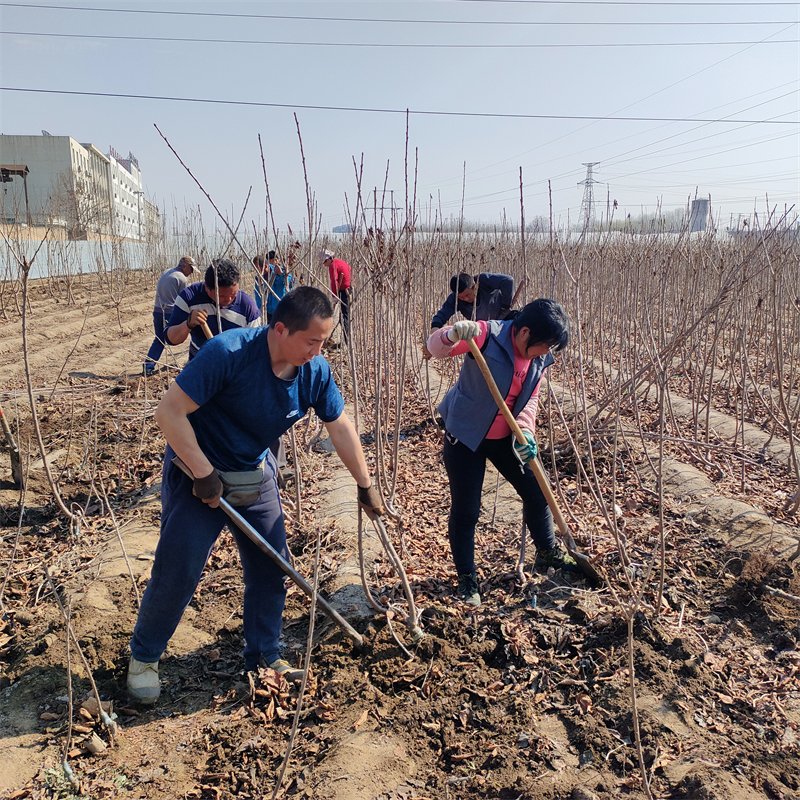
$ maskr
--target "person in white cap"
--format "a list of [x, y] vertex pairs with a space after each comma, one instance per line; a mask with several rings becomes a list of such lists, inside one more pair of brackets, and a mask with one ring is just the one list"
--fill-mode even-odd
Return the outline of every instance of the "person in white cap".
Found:
[[343, 333], [345, 344], [348, 340], [350, 330], [349, 325], [349, 312], [351, 277], [351, 269], [348, 263], [341, 259], [337, 259], [332, 251], [323, 248], [319, 253], [319, 257], [322, 263], [328, 266], [332, 293], [337, 296], [340, 302]]
[[196, 270], [194, 259], [189, 256], [182, 256], [176, 267], [168, 269], [160, 276], [157, 286], [153, 317], [155, 336], [143, 365], [143, 374], [148, 375], [152, 374], [163, 351], [165, 342], [164, 330], [172, 312], [175, 299], [181, 291], [189, 286], [189, 278]]

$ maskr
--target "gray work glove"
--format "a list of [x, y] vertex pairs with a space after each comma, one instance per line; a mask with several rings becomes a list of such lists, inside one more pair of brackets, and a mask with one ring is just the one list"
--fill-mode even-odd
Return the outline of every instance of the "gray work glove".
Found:
[[383, 514], [383, 507], [381, 497], [373, 484], [368, 487], [364, 488], [359, 485], [357, 494], [359, 507], [364, 510], [368, 517], [372, 520]]
[[202, 478], [195, 478], [193, 482], [193, 494], [205, 503], [211, 503], [218, 499], [222, 494], [224, 488], [221, 480], [215, 468], [209, 475]]
[[481, 334], [479, 323], [469, 320], [458, 320], [447, 333], [448, 338], [453, 342], [464, 341], [468, 341]]

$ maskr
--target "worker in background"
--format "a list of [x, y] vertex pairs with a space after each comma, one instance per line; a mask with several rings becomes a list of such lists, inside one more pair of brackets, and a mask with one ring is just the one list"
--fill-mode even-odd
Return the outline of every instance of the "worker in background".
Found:
[[341, 259], [337, 259], [332, 251], [324, 249], [319, 252], [319, 257], [322, 263], [328, 267], [332, 293], [340, 300], [340, 314], [345, 344], [348, 340], [350, 331], [349, 322], [351, 275], [351, 269], [348, 263]]
[[[293, 288], [294, 279], [287, 269], [277, 264], [275, 251], [271, 249], [268, 253], [266, 264], [263, 256], [255, 256], [252, 260], [257, 273], [254, 289], [254, 294], [257, 307], [261, 312], [262, 306], [262, 286], [267, 294], [267, 302], [266, 319], [269, 324], [279, 301], [284, 297], [288, 289]], [[284, 438], [280, 437], [277, 441], [273, 442], [269, 448], [275, 459], [278, 470], [277, 476], [279, 487], [284, 490], [290, 481], [296, 479], [296, 471], [288, 465]]]
[[269, 324], [280, 299], [290, 290], [294, 287], [294, 278], [285, 266], [279, 264], [276, 259], [276, 254], [274, 250], [269, 250], [266, 265], [263, 256], [254, 257], [253, 262], [259, 276], [256, 280], [254, 292], [255, 299], [259, 312], [262, 308], [262, 287], [265, 283], [269, 288], [264, 287], [267, 296], [266, 319]]
[[[457, 311], [466, 319], [479, 321], [484, 320], [502, 320], [510, 310], [514, 293], [514, 279], [509, 275], [497, 273], [482, 273], [474, 277], [468, 273], [463, 272], [451, 278], [450, 285], [451, 291], [440, 309], [431, 321], [431, 332], [443, 328]], [[423, 345], [423, 355], [426, 359], [431, 357], [427, 348]]]
[[219, 319], [221, 318], [223, 332], [235, 328], [260, 326], [259, 312], [254, 299], [239, 289], [240, 275], [238, 267], [229, 259], [216, 259], [206, 271], [203, 282], [196, 283], [179, 292], [165, 333], [168, 342], [176, 346], [191, 336], [189, 360], [193, 359], [207, 339], [201, 327], [203, 323], [207, 324], [213, 336], [220, 334]]
[[[338, 455], [356, 481], [358, 505], [373, 519], [383, 511], [379, 494], [373, 486], [358, 435], [344, 411], [344, 402], [321, 350], [333, 327], [333, 305], [321, 290], [305, 286], [288, 293], [277, 306], [271, 326], [232, 330], [208, 341], [175, 380], [158, 405], [154, 416], [167, 442], [163, 469], [161, 530], [150, 580], [143, 596], [132, 639], [127, 683], [129, 694], [140, 703], [153, 704], [160, 694], [159, 660], [196, 589], [212, 547], [229, 518], [218, 505], [222, 496], [238, 507], [239, 512], [279, 554], [288, 559], [284, 518], [277, 486], [275, 463], [267, 448], [312, 408], [325, 425]], [[285, 577], [280, 568], [245, 535], [231, 525], [243, 566], [244, 588], [244, 667], [250, 672], [262, 663], [292, 681], [301, 679], [303, 673], [279, 657], [279, 641], [286, 590]], [[195, 476], [193, 481], [172, 462], [176, 454]]]
[[482, 488], [487, 458], [522, 498], [524, 519], [537, 549], [536, 567], [579, 571], [577, 563], [559, 544], [555, 536], [552, 512], [527, 461], [536, 456], [535, 429], [539, 390], [544, 370], [554, 362], [551, 352], [559, 352], [567, 346], [569, 339], [569, 321], [563, 308], [553, 300], [539, 299], [525, 306], [512, 321], [458, 321], [452, 326], [433, 331], [426, 344], [434, 359], [469, 353], [468, 341], [473, 340], [483, 353], [499, 389], [525, 435], [526, 444], [518, 444], [497, 406], [475, 359], [465, 358], [457, 383], [447, 394], [438, 408], [445, 424], [444, 464], [449, 479], [451, 502], [448, 530], [450, 545], [458, 576], [458, 589], [465, 602], [478, 608], [481, 604], [474, 555], [474, 534], [480, 511]]
[[189, 286], [189, 278], [194, 272], [198, 272], [193, 258], [189, 256], [182, 256], [176, 267], [169, 269], [162, 273], [157, 284], [153, 318], [155, 337], [147, 354], [147, 358], [143, 365], [143, 372], [145, 376], [152, 374], [156, 369], [156, 365], [162, 354], [166, 342], [164, 332], [170, 318], [176, 298], [181, 291]]

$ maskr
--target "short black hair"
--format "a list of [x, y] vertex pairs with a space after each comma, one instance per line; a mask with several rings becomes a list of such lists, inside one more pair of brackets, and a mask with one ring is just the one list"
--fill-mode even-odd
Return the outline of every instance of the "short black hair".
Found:
[[333, 305], [325, 294], [319, 289], [309, 286], [299, 286], [286, 294], [279, 302], [272, 316], [271, 323], [272, 327], [279, 322], [283, 323], [291, 334], [308, 329], [313, 318], [330, 319], [333, 315]]
[[[225, 288], [230, 287], [240, 282], [240, 273], [238, 267], [231, 261], [227, 259], [215, 259], [205, 273], [204, 280], [207, 287], [213, 289], [217, 287]], [[215, 271], [216, 273], [216, 282], [215, 279]]]
[[557, 302], [551, 299], [541, 298], [527, 304], [514, 319], [512, 324], [515, 334], [524, 327], [529, 329], [530, 333], [528, 345], [547, 344], [556, 352], [562, 351], [569, 344], [570, 330], [570, 324], [569, 319], [563, 307]]
[[275, 259], [276, 255], [276, 254], [275, 250], [270, 250], [268, 253], [268, 260], [271, 261]]
[[462, 292], [475, 286], [475, 279], [468, 273], [462, 272], [457, 275], [452, 277], [450, 283], [451, 291], [459, 295]]

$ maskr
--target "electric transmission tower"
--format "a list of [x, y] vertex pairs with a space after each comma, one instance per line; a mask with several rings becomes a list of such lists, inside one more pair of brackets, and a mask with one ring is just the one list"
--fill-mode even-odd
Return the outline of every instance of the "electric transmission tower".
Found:
[[585, 180], [577, 183], [584, 186], [584, 191], [581, 208], [581, 215], [583, 219], [584, 227], [584, 231], [588, 229], [593, 219], [594, 213], [594, 193], [593, 186], [599, 182], [594, 180], [593, 175], [593, 167], [601, 162], [589, 162], [583, 164], [587, 169]]

